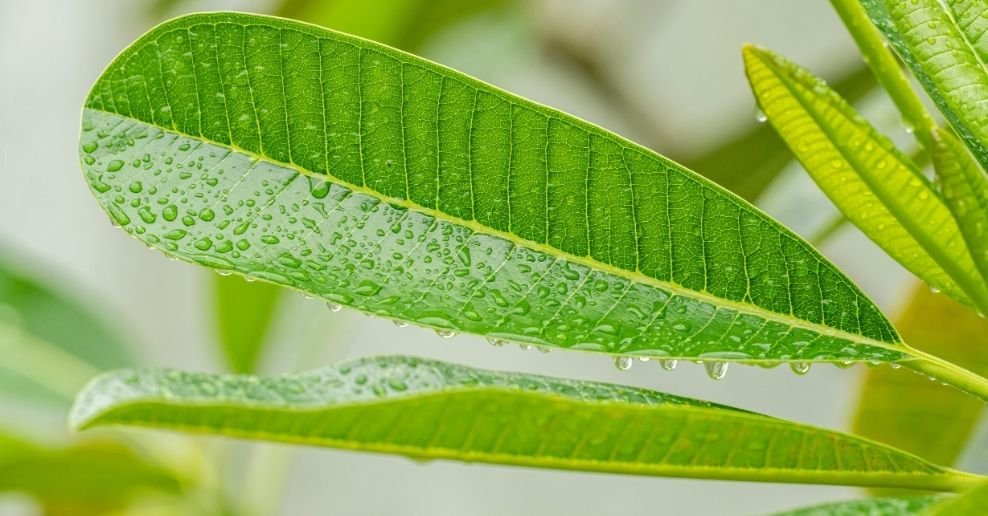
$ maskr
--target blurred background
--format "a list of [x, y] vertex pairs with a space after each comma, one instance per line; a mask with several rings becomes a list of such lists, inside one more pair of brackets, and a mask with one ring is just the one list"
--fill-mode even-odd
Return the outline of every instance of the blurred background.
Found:
[[[851, 488], [703, 481], [564, 472], [446, 462], [418, 463], [398, 457], [170, 435], [148, 431], [102, 432], [81, 439], [66, 432], [65, 411], [78, 384], [101, 369], [137, 364], [205, 371], [247, 370], [280, 373], [372, 354], [415, 354], [474, 366], [630, 384], [719, 402], [824, 427], [850, 430], [869, 368], [814, 367], [807, 376], [735, 365], [721, 382], [708, 379], [701, 365], [684, 364], [672, 373], [646, 362], [620, 372], [605, 358], [578, 353], [525, 351], [516, 347], [495, 348], [475, 336], [440, 339], [433, 332], [347, 312], [330, 312], [322, 302], [273, 291], [164, 258], [113, 228], [85, 186], [77, 158], [79, 114], [88, 89], [115, 54], [156, 23], [186, 12], [231, 9], [293, 17], [388, 43], [458, 69], [500, 87], [599, 124], [685, 164], [746, 197], [815, 243], [890, 314], [898, 314], [926, 290], [839, 216], [765, 124], [759, 124], [740, 60], [740, 45], [750, 41], [781, 52], [831, 82], [908, 151], [911, 143], [891, 105], [873, 86], [851, 40], [826, 0], [532, 0], [280, 0], [263, 1], [105, 0], [0, 0], [0, 265], [0, 426], [0, 515], [39, 513], [89, 514], [126, 507], [144, 513], [499, 515], [508, 514], [756, 514], [861, 495]], [[107, 461], [104, 485], [120, 482], [114, 494], [136, 492], [124, 502], [73, 495], [64, 483], [93, 481], [86, 460]], [[979, 434], [980, 405], [963, 422], [954, 455], [977, 467], [977, 447], [960, 449], [968, 434]], [[249, 358], [229, 359], [240, 332], [259, 337]]]

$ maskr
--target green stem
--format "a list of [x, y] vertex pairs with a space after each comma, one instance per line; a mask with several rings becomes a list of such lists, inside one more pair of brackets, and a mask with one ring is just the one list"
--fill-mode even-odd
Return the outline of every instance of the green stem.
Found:
[[933, 149], [933, 132], [937, 124], [913, 88], [893, 53], [888, 48], [879, 32], [874, 26], [858, 0], [831, 0], [832, 5], [858, 46], [864, 59], [874, 74], [879, 83], [889, 95], [902, 115], [904, 122], [912, 129], [917, 140], [926, 150]]
[[916, 358], [906, 360], [900, 363], [905, 367], [927, 376], [933, 380], [938, 380], [959, 390], [988, 402], [988, 379], [941, 358], [912, 348], [908, 353]]

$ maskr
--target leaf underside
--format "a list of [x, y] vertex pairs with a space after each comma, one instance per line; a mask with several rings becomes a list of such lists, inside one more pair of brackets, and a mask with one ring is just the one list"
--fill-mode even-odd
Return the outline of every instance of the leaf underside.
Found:
[[981, 485], [957, 497], [947, 499], [933, 506], [930, 510], [926, 512], [927, 516], [965, 516], [988, 513], [988, 483], [982, 483]]
[[179, 258], [281, 284], [360, 310], [429, 327], [548, 346], [623, 354], [751, 361], [898, 360], [908, 351], [880, 311], [842, 274], [803, 241], [743, 201], [684, 168], [600, 128], [501, 91], [459, 73], [381, 45], [301, 23], [256, 15], [212, 13], [186, 16], [158, 26], [122, 53], [96, 82], [84, 110], [80, 152], [88, 183], [113, 221], [144, 242]]
[[145, 370], [126, 370], [108, 373], [96, 379], [79, 395], [70, 420], [77, 429], [118, 423], [405, 455], [421, 459], [449, 459], [554, 468], [637, 474], [763, 481], [925, 486], [934, 489], [953, 489], [970, 484], [970, 476], [933, 465], [915, 457], [856, 437], [787, 422], [705, 402], [624, 386], [482, 370], [405, 356], [363, 359], [307, 373], [271, 378]]
[[906, 497], [892, 497], [844, 501], [797, 509], [774, 514], [774, 516], [858, 516], [862, 515], [875, 516], [905, 516], [919, 514], [925, 510], [934, 506], [946, 499], [945, 495], [930, 495], [926, 496]]

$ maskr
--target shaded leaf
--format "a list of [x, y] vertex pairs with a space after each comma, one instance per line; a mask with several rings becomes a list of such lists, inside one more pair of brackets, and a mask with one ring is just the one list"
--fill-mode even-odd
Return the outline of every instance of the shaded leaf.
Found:
[[240, 278], [216, 275], [213, 281], [214, 304], [219, 341], [227, 363], [232, 371], [240, 373], [254, 372], [262, 355], [264, 347], [283, 289], [275, 285], [264, 283], [249, 283]]
[[871, 499], [844, 501], [803, 508], [778, 513], [774, 516], [858, 516], [862, 515], [873, 516], [909, 516], [918, 514], [946, 499], [945, 495], [929, 495], [931, 496], [877, 498]]
[[435, 361], [403, 357], [379, 357], [355, 361], [307, 373], [270, 378], [147, 370], [124, 370], [101, 375], [81, 393], [71, 415], [72, 426], [81, 429], [110, 424], [127, 424], [403, 455], [419, 459], [448, 459], [553, 468], [651, 475], [763, 481], [922, 487], [933, 490], [955, 490], [970, 487], [979, 477], [936, 466], [911, 455], [849, 435], [800, 425], [704, 402], [631, 387], [480, 370]]
[[983, 0], [916, 0], [907, 2], [899, 0], [860, 0], [868, 14], [906, 64], [912, 70], [931, 98], [984, 168], [988, 169], [988, 95], [988, 69], [985, 64], [988, 53], [988, 38], [984, 37], [988, 20], [985, 16], [986, 8]]
[[988, 290], [975, 266], [956, 222], [940, 196], [914, 163], [899, 152], [887, 138], [876, 130], [824, 83], [802, 68], [767, 50], [749, 46], [744, 51], [746, 70], [755, 96], [768, 118], [817, 184], [846, 216], [871, 239], [906, 268], [931, 285], [966, 303], [984, 307], [988, 305]]
[[879, 310], [840, 272], [803, 241], [743, 201], [686, 169], [608, 132], [567, 115], [511, 95], [446, 68], [368, 41], [290, 21], [233, 12], [189, 15], [154, 28], [119, 56], [93, 87], [84, 114], [80, 151], [87, 180], [109, 216], [135, 237], [178, 258], [295, 288], [360, 310], [450, 332], [461, 331], [541, 345], [615, 353], [715, 360], [772, 361], [900, 360], [909, 352]]

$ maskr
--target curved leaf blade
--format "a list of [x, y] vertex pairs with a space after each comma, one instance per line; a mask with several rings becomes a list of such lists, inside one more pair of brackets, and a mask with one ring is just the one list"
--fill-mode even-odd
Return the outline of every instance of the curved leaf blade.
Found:
[[983, 484], [957, 497], [945, 500], [930, 508], [924, 514], [931, 516], [965, 516], [988, 513], [988, 482]]
[[822, 82], [807, 71], [767, 50], [749, 46], [744, 49], [745, 66], [753, 92], [766, 115], [817, 184], [844, 214], [871, 239], [906, 268], [931, 285], [968, 304], [988, 307], [988, 291], [975, 266], [953, 215], [921, 171], [887, 139], [857, 114], [855, 110]]
[[383, 357], [358, 360], [308, 373], [271, 378], [143, 370], [114, 371], [97, 378], [79, 395], [70, 419], [76, 429], [119, 423], [404, 455], [422, 459], [448, 459], [551, 468], [652, 475], [761, 481], [923, 486], [940, 491], [968, 488], [978, 477], [939, 467], [902, 452], [852, 436], [796, 424], [709, 403], [631, 387], [480, 370], [435, 361], [404, 357]]
[[979, 0], [920, 0], [908, 2], [896, 0], [860, 0], [870, 18], [881, 31], [894, 49], [919, 80], [928, 94], [981, 164], [982, 168], [988, 170], [988, 96], [988, 69], [985, 65], [988, 60], [988, 42], [984, 37], [986, 22], [984, 16], [987, 7]]
[[837, 502], [776, 513], [774, 516], [857, 516], [861, 515], [876, 516], [908, 516], [918, 514], [928, 508], [933, 507], [945, 499], [945, 495], [929, 495], [927, 496], [905, 497], [891, 497]]
[[84, 109], [81, 154], [85, 174], [98, 200], [116, 223], [141, 240], [179, 258], [285, 285], [361, 310], [447, 331], [461, 331], [540, 345], [623, 354], [749, 361], [899, 360], [908, 352], [885, 317], [850, 281], [806, 243], [746, 203], [677, 164], [583, 121], [503, 92], [457, 72], [378, 44], [296, 22], [247, 14], [211, 13], [182, 17], [155, 28], [123, 52], [97, 81]]

